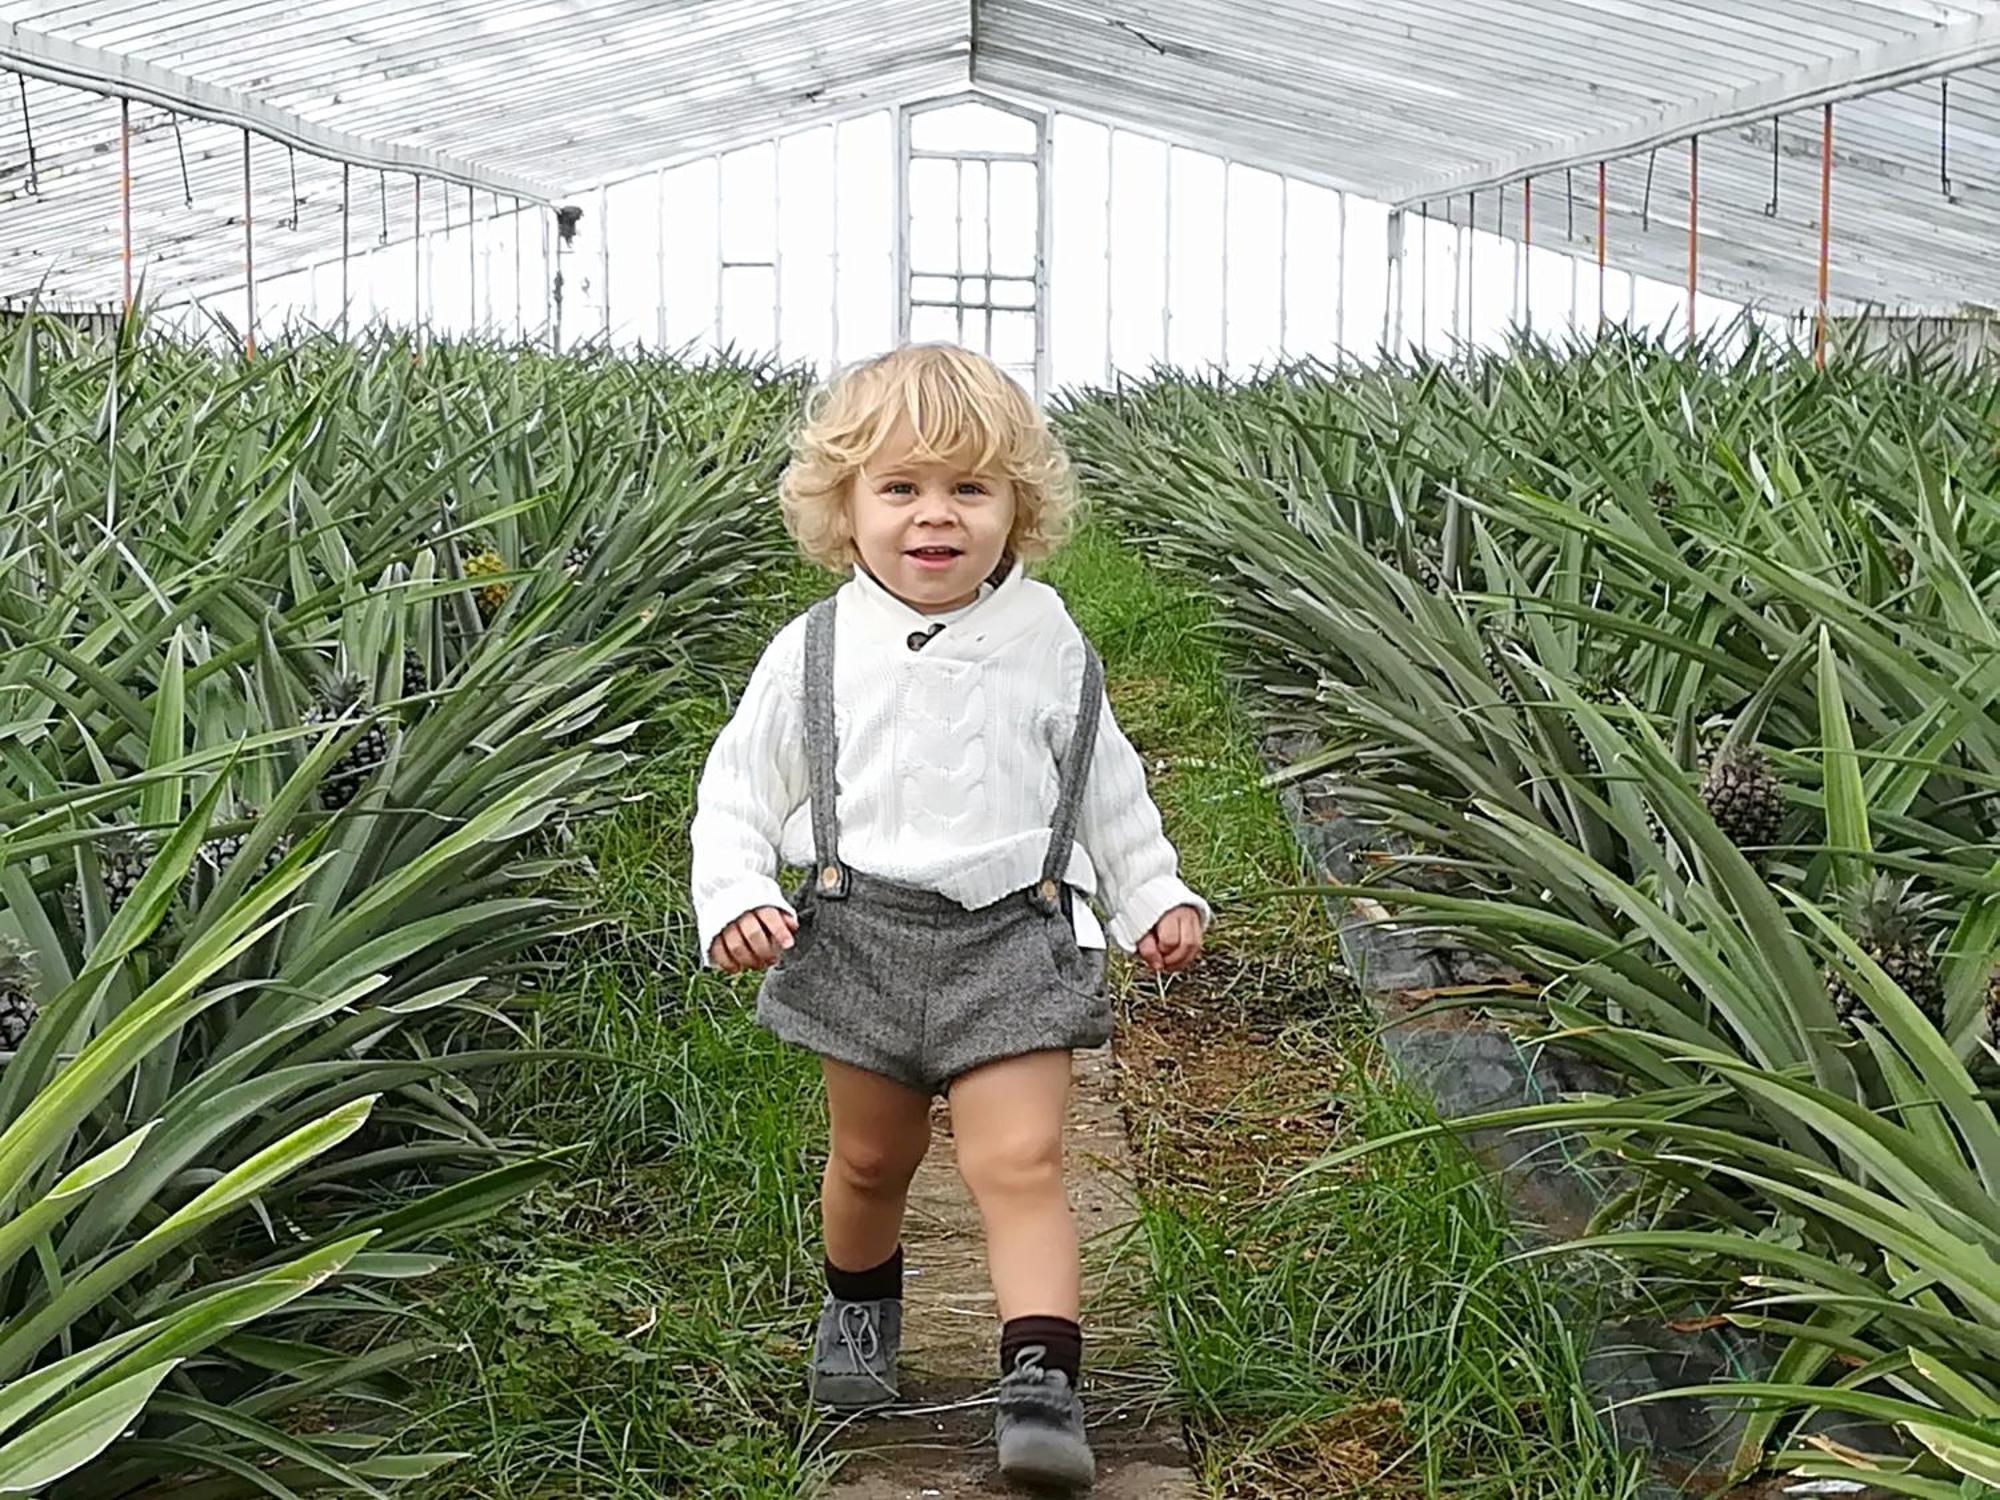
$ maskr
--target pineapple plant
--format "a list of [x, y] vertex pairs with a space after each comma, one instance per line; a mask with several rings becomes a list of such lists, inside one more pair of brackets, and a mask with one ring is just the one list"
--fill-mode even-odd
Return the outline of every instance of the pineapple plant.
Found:
[[1782, 784], [1772, 771], [1763, 752], [1754, 746], [1740, 746], [1722, 751], [1712, 759], [1699, 791], [1701, 800], [1725, 836], [1756, 863], [1768, 858], [1769, 847], [1778, 841], [1785, 814], [1785, 801]]
[[33, 972], [30, 965], [34, 953], [9, 936], [0, 935], [0, 1047], [10, 1051], [17, 1050], [25, 1040], [38, 1014], [38, 1006], [32, 992]]
[[[248, 831], [218, 835], [207, 840], [199, 847], [194, 867], [190, 870], [190, 885], [204, 869], [213, 877], [219, 877], [242, 852], [250, 836]], [[291, 844], [290, 836], [281, 836], [266, 856], [256, 876], [260, 879], [281, 861]], [[243, 808], [235, 816], [232, 821], [254, 825], [260, 813], [254, 808]]]
[[[1935, 900], [1914, 893], [1914, 878], [1898, 879], [1878, 872], [1859, 888], [1850, 901], [1846, 916], [1849, 933], [1910, 999], [1933, 1026], [1942, 1028], [1945, 1018], [1945, 992], [1939, 970], [1937, 952], [1941, 932], [1933, 918]], [[1842, 1022], [1851, 1028], [1869, 1014], [1865, 1000], [1831, 965], [1824, 973], [1829, 995]]]
[[[487, 578], [508, 571], [508, 565], [495, 548], [488, 544], [464, 562], [464, 574], [469, 579]], [[498, 582], [484, 584], [476, 590], [474, 596], [483, 622], [490, 623], [504, 605], [510, 593], [510, 585]]]
[[1513, 643], [1511, 638], [1503, 629], [1489, 626], [1482, 630], [1482, 662], [1489, 676], [1495, 684], [1502, 701], [1513, 707], [1519, 707], [1521, 701], [1505, 663], [1504, 650]]
[[588, 566], [597, 549], [600, 539], [594, 530], [585, 530], [566, 552], [564, 564], [565, 571], [572, 575], [580, 575]]
[[[335, 812], [352, 803], [364, 780], [382, 764], [387, 754], [387, 737], [379, 722], [371, 722], [363, 735], [328, 770], [317, 789], [322, 808]], [[336, 722], [363, 705], [366, 687], [361, 679], [350, 675], [333, 680], [319, 692], [304, 718], [310, 726]]]
[[402, 672], [402, 692], [404, 697], [414, 697], [427, 692], [429, 688], [428, 673], [423, 659], [413, 647], [406, 647], [403, 655]]
[[121, 826], [102, 840], [99, 847], [100, 865], [108, 911], [115, 914], [130, 897], [150, 866], [154, 850], [151, 838], [142, 831]]

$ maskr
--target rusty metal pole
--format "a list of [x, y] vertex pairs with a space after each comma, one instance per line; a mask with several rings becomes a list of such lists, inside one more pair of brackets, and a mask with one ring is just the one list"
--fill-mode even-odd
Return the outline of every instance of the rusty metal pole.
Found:
[[1532, 180], [1523, 178], [1523, 232], [1521, 249], [1518, 258], [1520, 281], [1519, 299], [1524, 327], [1531, 332], [1533, 327], [1532, 292]]
[[1818, 301], [1815, 341], [1815, 363], [1817, 368], [1824, 368], [1828, 326], [1830, 246], [1830, 204], [1833, 127], [1833, 105], [1829, 101], [1824, 107], [1822, 144], [1819, 257], [1818, 264]]
[[1597, 259], [1600, 337], [1606, 322], [1605, 300], [1607, 267], [1607, 165], [1601, 160], [1597, 169]]
[[246, 358], [254, 358], [256, 351], [255, 329], [257, 319], [254, 262], [254, 246], [252, 198], [251, 132], [246, 128], [243, 134], [243, 216], [245, 241], [246, 319], [244, 333]]
[[123, 310], [129, 316], [133, 299], [133, 254], [130, 141], [130, 100], [121, 100], [121, 197]]
[[342, 308], [341, 317], [341, 336], [344, 341], [350, 336], [350, 258], [351, 236], [351, 164], [342, 164], [342, 198], [341, 221], [342, 226], [340, 295]]
[[1696, 337], [1696, 328], [1698, 285], [1698, 213], [1699, 207], [1698, 136], [1690, 139], [1689, 217], [1687, 255], [1687, 339], [1691, 345]]

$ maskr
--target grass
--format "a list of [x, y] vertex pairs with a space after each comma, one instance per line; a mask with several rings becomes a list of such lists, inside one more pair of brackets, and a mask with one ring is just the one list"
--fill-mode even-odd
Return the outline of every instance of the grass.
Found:
[[[1354, 1001], [1336, 979], [1334, 938], [1316, 902], [1259, 896], [1300, 877], [1299, 858], [1207, 629], [1204, 605], [1105, 532], [1090, 528], [1044, 570], [1106, 659], [1119, 720], [1145, 756], [1186, 876], [1220, 915], [1202, 968], [1170, 982], [1118, 963], [1128, 1113], [1142, 1174], [1142, 1215], [1121, 1254], [1118, 1326], [1151, 1325], [1151, 1348], [1099, 1347], [1094, 1357], [1154, 1384], [1185, 1411], [1208, 1494], [1618, 1495], [1611, 1464], [1577, 1414], [1571, 1343], [1532, 1279], [1502, 1266], [1502, 1224], [1473, 1171], [1441, 1147], [1380, 1155], [1355, 1177], [1288, 1191], [1290, 1171], [1346, 1131], [1398, 1129], [1414, 1108], [1384, 1084]], [[465, 1340], [414, 1400], [429, 1438], [468, 1453], [423, 1492], [436, 1500], [685, 1495], [763, 1500], [806, 1494], [825, 1471], [802, 1400], [803, 1334], [819, 1293], [816, 1200], [823, 1125], [816, 1069], [754, 1026], [747, 1003], [755, 985], [695, 969], [684, 837], [700, 762], [729, 705], [710, 695], [678, 703], [624, 810], [581, 833], [606, 927], [573, 951], [535, 1013], [536, 1041], [597, 1056], [532, 1064], [490, 1109], [496, 1129], [578, 1148], [574, 1171], [460, 1245], [459, 1265], [431, 1289], [430, 1317]], [[758, 644], [827, 583], [800, 568], [746, 608], [743, 655], [717, 667], [719, 680], [739, 683]]]

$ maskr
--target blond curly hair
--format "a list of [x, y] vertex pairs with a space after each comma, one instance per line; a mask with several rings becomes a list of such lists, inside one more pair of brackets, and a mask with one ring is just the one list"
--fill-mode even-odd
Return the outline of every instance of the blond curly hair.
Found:
[[850, 504], [852, 479], [880, 450], [902, 422], [916, 435], [918, 456], [963, 465], [967, 470], [1007, 478], [1017, 505], [1006, 554], [1029, 562], [1049, 556], [1067, 540], [1075, 521], [1076, 489], [1069, 459], [1031, 398], [989, 358], [949, 343], [907, 345], [843, 369], [809, 398], [792, 443], [792, 455], [781, 484], [780, 503], [786, 527], [808, 559], [837, 572], [845, 571], [855, 563]]

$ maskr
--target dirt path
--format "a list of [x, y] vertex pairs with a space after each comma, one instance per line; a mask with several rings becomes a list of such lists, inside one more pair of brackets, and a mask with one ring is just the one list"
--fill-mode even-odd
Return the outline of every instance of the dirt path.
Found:
[[[831, 1432], [830, 1445], [852, 1455], [823, 1500], [938, 1500], [1019, 1493], [994, 1470], [991, 1393], [997, 1370], [998, 1321], [987, 1279], [980, 1219], [954, 1168], [947, 1111], [939, 1104], [933, 1148], [914, 1181], [905, 1241], [906, 1273], [902, 1405], [886, 1413], [849, 1422]], [[1149, 1414], [1093, 1376], [1091, 1306], [1100, 1287], [1100, 1272], [1086, 1282], [1086, 1409], [1098, 1462], [1097, 1500], [1195, 1500], [1199, 1492], [1189, 1472], [1178, 1421], [1169, 1414]], [[1131, 1219], [1131, 1159], [1116, 1098], [1114, 1066], [1107, 1050], [1077, 1055], [1065, 1171], [1083, 1239], [1122, 1229]]]

